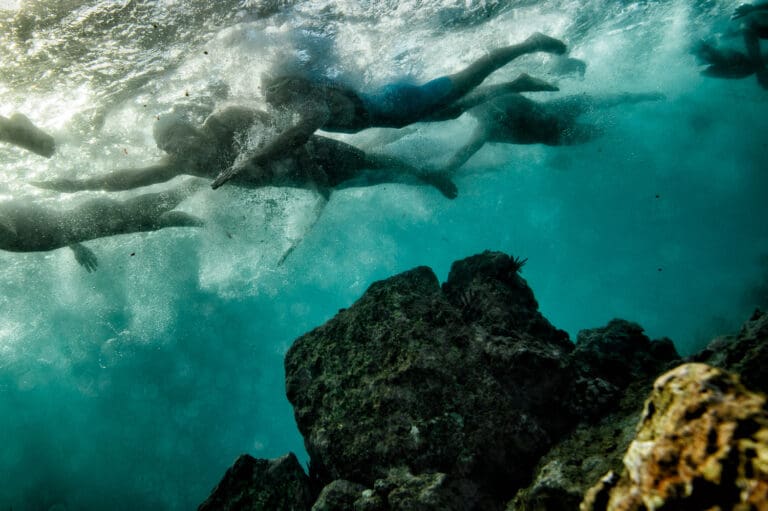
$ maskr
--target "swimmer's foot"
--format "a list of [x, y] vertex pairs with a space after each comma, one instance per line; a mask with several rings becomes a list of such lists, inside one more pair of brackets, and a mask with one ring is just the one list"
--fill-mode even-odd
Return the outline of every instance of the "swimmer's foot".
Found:
[[419, 178], [425, 183], [434, 187], [442, 193], [446, 198], [455, 199], [458, 195], [458, 188], [446, 172], [430, 172], [419, 175]]
[[532, 92], [539, 91], [559, 91], [558, 87], [540, 79], [531, 76], [526, 73], [523, 73], [516, 78], [513, 82], [515, 89], [522, 91], [528, 91]]
[[8, 141], [42, 156], [50, 158], [55, 152], [56, 146], [54, 138], [37, 127], [25, 116], [19, 113], [15, 113], [7, 120], [4, 132]]
[[566, 44], [557, 39], [553, 38], [538, 32], [530, 36], [524, 43], [525, 44], [532, 48], [532, 51], [541, 51], [560, 55], [564, 54], [567, 50]]

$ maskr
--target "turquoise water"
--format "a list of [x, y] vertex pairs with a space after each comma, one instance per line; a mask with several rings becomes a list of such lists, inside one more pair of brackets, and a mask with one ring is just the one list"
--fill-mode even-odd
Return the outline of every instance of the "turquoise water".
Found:
[[[738, 2], [486, 1], [165, 1], [0, 0], [0, 116], [20, 110], [57, 138], [60, 151], [50, 160], [0, 144], [0, 201], [19, 199], [64, 207], [101, 194], [92, 192], [61, 196], [29, 185], [34, 180], [72, 175], [85, 176], [121, 167], [148, 164], [161, 156], [150, 135], [153, 118], [176, 105], [203, 112], [212, 92], [228, 86], [230, 101], [260, 106], [259, 76], [277, 63], [299, 59], [368, 90], [396, 79], [426, 80], [461, 68], [490, 48], [518, 42], [537, 30], [565, 39], [574, 56], [589, 62], [585, 77], [555, 75], [551, 57], [525, 56], [492, 76], [493, 81], [509, 80], [522, 71], [557, 82], [562, 92], [531, 95], [540, 100], [578, 92], [663, 92], [667, 101], [619, 107], [591, 116], [606, 132], [593, 143], [570, 147], [486, 145], [458, 174], [459, 198], [451, 202], [430, 188], [393, 184], [336, 191], [312, 229], [319, 199], [307, 191], [270, 189], [251, 191], [230, 187], [202, 192], [181, 205], [208, 221], [201, 231], [174, 229], [88, 241], [100, 260], [98, 271], [88, 275], [67, 250], [33, 254], [0, 253], [0, 472], [0, 510], [194, 510], [240, 452], [270, 458], [291, 450], [306, 458], [283, 389], [282, 356], [292, 341], [359, 297], [371, 282], [418, 265], [429, 265], [444, 280], [452, 261], [490, 248], [530, 259], [523, 272], [550, 321], [572, 335], [618, 316], [641, 323], [651, 337], [670, 336], [683, 354], [692, 352], [714, 335], [732, 330], [766, 299], [768, 94], [751, 78], [735, 81], [703, 78], [689, 48], [710, 33], [739, 49], [728, 16]], [[394, 133], [375, 129], [344, 140], [420, 162], [440, 163], [469, 135], [474, 121], [466, 118]], [[301, 242], [282, 266], [279, 256], [299, 238]]]

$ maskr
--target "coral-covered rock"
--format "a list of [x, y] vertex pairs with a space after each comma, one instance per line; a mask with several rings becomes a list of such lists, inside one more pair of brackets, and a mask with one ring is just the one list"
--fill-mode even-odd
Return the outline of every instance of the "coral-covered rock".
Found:
[[757, 310], [753, 315], [741, 328], [737, 334], [719, 337], [714, 340], [700, 353], [694, 356], [692, 360], [712, 365], [739, 374], [742, 383], [750, 389], [768, 393], [768, 339], [768, 313]]
[[362, 485], [343, 480], [335, 480], [324, 487], [311, 509], [311, 511], [345, 511], [355, 509], [355, 502], [364, 497], [363, 492], [367, 489]]
[[533, 482], [527, 488], [521, 489], [507, 507], [507, 511], [572, 511], [577, 509], [586, 491], [608, 471], [621, 469], [622, 456], [634, 436], [635, 427], [643, 406], [643, 401], [651, 386], [650, 381], [646, 387], [640, 384], [630, 386], [620, 403], [613, 403], [613, 407], [617, 409], [599, 420], [585, 420], [566, 436], [543, 457], [536, 469]]
[[704, 364], [684, 364], [658, 378], [648, 401], [635, 438], [626, 452], [621, 477], [611, 472], [588, 492], [581, 506], [581, 511], [615, 510], [679, 509], [760, 510], [768, 509], [768, 415], [765, 396], [748, 391], [735, 376]]
[[470, 480], [485, 492], [511, 498], [515, 489], [529, 480], [533, 466], [553, 442], [575, 422], [560, 404], [570, 380], [565, 357], [573, 349], [565, 333], [552, 327], [541, 315], [532, 293], [518, 273], [519, 262], [503, 254], [488, 252], [456, 263], [442, 291], [432, 270], [423, 266], [372, 285], [357, 302], [324, 325], [298, 339], [286, 355], [286, 388], [317, 477], [326, 484], [335, 479], [345, 479], [371, 487], [376, 480], [386, 479], [393, 468], [404, 466], [417, 478], [426, 473], [450, 474], [452, 480]]
[[223, 478], [205, 502], [198, 507], [198, 511], [309, 511], [312, 502], [308, 478], [293, 453], [272, 460], [256, 459], [248, 455], [241, 455], [226, 472]]

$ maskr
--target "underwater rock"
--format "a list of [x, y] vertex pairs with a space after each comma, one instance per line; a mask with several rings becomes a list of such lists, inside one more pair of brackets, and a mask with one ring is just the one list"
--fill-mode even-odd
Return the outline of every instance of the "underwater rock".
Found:
[[768, 501], [768, 415], [765, 396], [748, 391], [735, 376], [705, 364], [689, 363], [680, 366], [659, 377], [648, 400], [635, 437], [624, 456], [622, 476], [610, 472], [588, 492], [580, 507], [581, 511], [665, 509], [718, 509], [722, 510], [765, 509]]
[[338, 511], [355, 509], [355, 503], [358, 499], [362, 499], [366, 490], [365, 486], [345, 480], [335, 480], [324, 487], [311, 509], [311, 511]]
[[205, 502], [198, 507], [198, 511], [298, 511], [309, 510], [312, 502], [308, 479], [294, 454], [290, 453], [274, 460], [256, 459], [248, 455], [241, 455], [226, 472], [223, 478]]
[[641, 413], [644, 401], [655, 377], [681, 361], [669, 339], [651, 341], [636, 323], [615, 319], [604, 327], [579, 331], [576, 347], [569, 357], [574, 378], [567, 398], [567, 407], [580, 416], [581, 423], [552, 448], [539, 462], [531, 485], [519, 491], [507, 507], [508, 511], [553, 511], [577, 509], [585, 491], [607, 471], [620, 469], [623, 454], [634, 435], [634, 427]]
[[432, 270], [423, 266], [372, 285], [356, 303], [294, 343], [285, 358], [287, 394], [312, 461], [310, 476], [326, 484], [340, 478], [371, 487], [378, 480], [386, 480], [394, 468], [406, 466], [413, 475], [447, 473], [453, 481], [469, 480], [480, 489], [505, 501], [530, 480], [532, 468], [553, 442], [574, 425], [574, 418], [562, 409], [561, 400], [570, 382], [565, 360], [573, 347], [565, 333], [551, 326], [540, 314], [532, 292], [518, 273], [521, 262], [501, 253], [487, 252], [455, 263], [442, 290]]
[[[651, 341], [643, 332], [643, 328], [638, 324], [615, 318], [604, 327], [579, 331], [577, 337], [576, 346], [569, 360], [574, 372], [574, 380], [569, 399], [573, 412], [583, 417], [601, 417], [615, 406], [622, 398], [626, 389], [632, 384], [647, 383], [649, 387], [653, 379], [677, 363], [680, 359], [671, 340], [665, 339]], [[639, 397], [638, 410], [642, 405], [643, 397]]]
[[744, 324], [736, 335], [721, 336], [715, 339], [700, 353], [692, 357], [693, 361], [704, 363], [739, 374], [741, 382], [750, 389], [768, 393], [768, 328], [768, 314], [757, 309], [750, 319]]

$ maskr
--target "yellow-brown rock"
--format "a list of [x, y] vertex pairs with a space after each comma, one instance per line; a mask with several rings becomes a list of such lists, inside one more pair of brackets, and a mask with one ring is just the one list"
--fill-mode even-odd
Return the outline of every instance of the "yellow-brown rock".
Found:
[[580, 507], [582, 511], [676, 510], [747, 511], [768, 511], [768, 415], [765, 396], [748, 391], [733, 375], [704, 364], [684, 364], [664, 374], [656, 380], [635, 437], [624, 457], [624, 469], [620, 477], [610, 472], [594, 487], [588, 491]]

